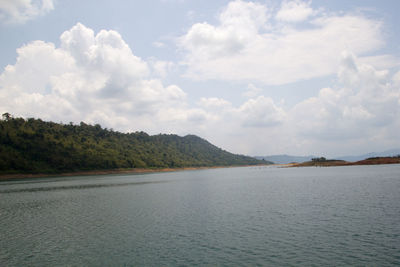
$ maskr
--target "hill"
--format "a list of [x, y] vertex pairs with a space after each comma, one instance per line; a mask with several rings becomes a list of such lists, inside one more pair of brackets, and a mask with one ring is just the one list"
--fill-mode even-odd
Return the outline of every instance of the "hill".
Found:
[[269, 156], [256, 156], [255, 158], [262, 160], [270, 161], [276, 164], [287, 164], [295, 162], [299, 163], [309, 161], [315, 156], [302, 156], [282, 155], [271, 155]]
[[194, 135], [180, 136], [162, 134], [151, 136], [144, 132], [125, 133], [104, 129], [99, 125], [90, 125], [82, 122], [78, 125], [47, 122], [40, 119], [33, 119], [13, 118], [8, 114], [4, 114], [0, 124], [0, 173], [53, 173], [98, 170], [105, 170], [131, 168], [167, 168], [250, 165], [263, 164], [267, 162], [241, 155], [236, 155], [223, 150], [211, 144], [207, 141]]

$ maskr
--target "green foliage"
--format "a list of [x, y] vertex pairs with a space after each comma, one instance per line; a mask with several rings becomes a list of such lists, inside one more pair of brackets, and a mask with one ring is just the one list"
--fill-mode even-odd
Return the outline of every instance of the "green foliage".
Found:
[[324, 157], [321, 157], [317, 158], [312, 158], [312, 162], [325, 162], [328, 160]]
[[143, 132], [129, 133], [125, 134], [111, 130], [104, 129], [99, 125], [90, 125], [83, 122], [79, 125], [54, 123], [31, 118], [26, 120], [22, 118], [14, 118], [6, 112], [0, 122], [0, 173], [53, 173], [90, 170], [99, 170], [129, 168], [168, 168], [214, 166], [249, 165], [259, 164], [263, 162], [250, 157], [235, 155], [214, 146], [205, 140], [193, 135], [188, 135], [184, 137], [163, 134], [151, 136]]

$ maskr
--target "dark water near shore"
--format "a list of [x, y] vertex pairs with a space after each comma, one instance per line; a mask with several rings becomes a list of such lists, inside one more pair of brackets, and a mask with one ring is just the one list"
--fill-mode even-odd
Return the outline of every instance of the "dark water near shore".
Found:
[[358, 265], [387, 266], [400, 265], [400, 165], [383, 165], [319, 168], [285, 168], [257, 167], [235, 168], [132, 175], [116, 175], [49, 178], [0, 182], [0, 266], [97, 266], [101, 265], [170, 266], [216, 265], [231, 266], [309, 265], [322, 266]]

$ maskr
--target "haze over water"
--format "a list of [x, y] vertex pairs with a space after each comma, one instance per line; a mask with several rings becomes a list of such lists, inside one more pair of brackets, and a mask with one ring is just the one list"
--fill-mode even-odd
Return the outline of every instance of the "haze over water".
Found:
[[286, 168], [264, 167], [231, 168], [138, 175], [122, 175], [63, 177], [0, 182], [0, 265], [22, 266], [27, 265], [45, 266], [76, 265], [92, 266], [105, 265], [167, 266], [220, 265], [232, 266], [277, 265], [314, 265], [318, 266], [335, 265], [362, 265], [387, 266], [400, 264], [400, 165], [384, 165], [319, 168]]

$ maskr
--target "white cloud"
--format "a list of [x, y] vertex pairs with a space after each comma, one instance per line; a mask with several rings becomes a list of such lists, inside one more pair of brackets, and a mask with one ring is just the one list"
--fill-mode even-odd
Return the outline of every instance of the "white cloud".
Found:
[[260, 95], [260, 94], [262, 90], [254, 85], [255, 84], [250, 83], [247, 88], [247, 89], [244, 93], [243, 95], [246, 97], [251, 98], [255, 97], [259, 95]]
[[240, 31], [243, 35], [247, 32], [255, 33], [260, 28], [264, 27], [268, 17], [267, 12], [267, 8], [263, 5], [258, 3], [252, 2], [244, 2], [240, 0], [236, 0], [229, 3], [225, 10], [220, 14], [219, 19], [223, 27], [227, 28], [231, 28], [233, 27]]
[[248, 85], [248, 99], [241, 104], [235, 105], [225, 99], [216, 97], [202, 98], [198, 101], [196, 106], [190, 106], [186, 98], [186, 93], [176, 85], [165, 86], [160, 80], [151, 76], [154, 62], [147, 62], [134, 55], [128, 46], [117, 32], [103, 30], [96, 34], [90, 29], [78, 23], [71, 29], [62, 34], [60, 47], [41, 41], [34, 41], [17, 50], [18, 57], [15, 64], [7, 66], [0, 76], [0, 113], [9, 112], [17, 116], [36, 117], [51, 121], [100, 123], [104, 126], [124, 131], [144, 130], [150, 133], [160, 133], [197, 134], [226, 149], [237, 153], [263, 154], [289, 152], [296, 148], [298, 154], [314, 152], [333, 151], [352, 146], [366, 147], [376, 143], [394, 147], [399, 145], [397, 134], [400, 124], [400, 72], [396, 73], [392, 76], [386, 70], [378, 70], [358, 59], [352, 53], [343, 53], [338, 74], [339, 88], [322, 88], [317, 96], [305, 100], [290, 108], [285, 109], [269, 97], [262, 95], [262, 91], [252, 84]]
[[173, 62], [169, 61], [152, 60], [151, 62], [150, 60], [150, 64], [154, 75], [159, 77], [164, 78], [168, 75], [168, 73], [174, 69], [175, 65]]
[[18, 49], [16, 64], [7, 66], [0, 76], [0, 113], [9, 112], [17, 116], [34, 117], [55, 121], [96, 123], [122, 131], [142, 130], [154, 134], [158, 133], [197, 134], [226, 149], [237, 153], [262, 154], [289, 152], [295, 150], [297, 154], [330, 151], [337, 154], [348, 147], [369, 147], [376, 143], [392, 148], [400, 145], [396, 134], [400, 126], [400, 72], [391, 75], [388, 71], [376, 69], [350, 53], [342, 53], [337, 81], [341, 86], [337, 88], [322, 88], [318, 95], [305, 100], [292, 107], [286, 108], [269, 97], [262, 94], [262, 90], [250, 83], [248, 87], [247, 98], [243, 103], [235, 105], [225, 99], [214, 97], [202, 98], [192, 107], [186, 99], [186, 93], [176, 85], [166, 85], [153, 76], [157, 65], [162, 69], [167, 68], [168, 64], [154, 60], [147, 62], [135, 55], [117, 32], [103, 30], [96, 34], [90, 29], [79, 23], [62, 34], [60, 47], [41, 41], [34, 41]]
[[0, 21], [2, 22], [16, 24], [21, 24], [33, 19], [36, 17], [41, 16], [49, 12], [54, 9], [54, 5], [53, 0], [37, 0], [39, 1], [31, 0], [2, 0], [0, 3]]
[[209, 98], [201, 98], [198, 104], [200, 106], [207, 109], [214, 110], [218, 110], [230, 109], [232, 108], [232, 104], [228, 101], [224, 99], [213, 97]]
[[[186, 76], [196, 79], [212, 79], [238, 81], [261, 82], [265, 84], [277, 85], [295, 82], [301, 80], [333, 74], [338, 69], [341, 52], [345, 50], [357, 51], [358, 56], [364, 56], [382, 46], [384, 42], [381, 33], [381, 22], [358, 15], [328, 15], [320, 14], [307, 21], [309, 26], [299, 28], [290, 23], [283, 23], [273, 24], [273, 21], [269, 20], [270, 14], [266, 6], [256, 3], [237, 0], [228, 4], [225, 10], [219, 15], [219, 25], [212, 25], [206, 22], [194, 24], [185, 35], [180, 38], [179, 44], [184, 52], [184, 59], [181, 63], [187, 66]], [[297, 1], [295, 2], [287, 2], [283, 7], [292, 3], [293, 8], [308, 7], [308, 3]], [[375, 57], [377, 61], [383, 58]], [[304, 19], [309, 16], [301, 15]]]
[[285, 117], [285, 113], [282, 108], [277, 107], [271, 98], [260, 96], [255, 99], [251, 99], [244, 103], [239, 109], [243, 119], [242, 125], [246, 127], [269, 127], [274, 126], [279, 124], [283, 121]]
[[90, 69], [96, 69], [108, 74], [122, 86], [135, 80], [146, 76], [149, 72], [147, 64], [133, 54], [130, 48], [123, 40], [118, 32], [110, 30], [111, 31], [102, 30], [95, 37], [92, 30], [79, 23], [70, 30], [63, 33], [60, 38], [61, 42], [61, 48], [70, 53], [80, 66]]
[[[284, 108], [268, 97], [262, 95], [254, 96], [238, 106], [220, 98], [202, 98], [198, 103], [199, 107], [203, 110], [206, 120], [202, 121], [201, 126], [192, 128], [203, 136], [227, 149], [235, 152], [264, 155], [276, 153], [315, 154], [329, 156], [351, 153], [348, 149], [354, 149], [357, 153], [383, 150], [400, 146], [398, 135], [400, 124], [400, 71], [392, 75], [387, 70], [378, 70], [369, 65], [364, 63], [352, 54], [347, 52], [342, 54], [339, 69], [337, 73], [337, 88], [322, 88], [316, 96], [307, 99], [291, 107]], [[201, 132], [202, 126], [205, 130]]]
[[99, 123], [122, 130], [135, 129], [154, 131], [159, 128], [157, 118], [161, 110], [171, 107], [178, 109], [184, 106], [186, 94], [176, 85], [164, 86], [161, 81], [150, 77], [149, 64], [133, 54], [129, 47], [117, 32], [103, 30], [96, 34], [90, 29], [79, 23], [61, 35], [61, 44], [58, 49], [54, 44], [41, 41], [34, 41], [22, 47], [17, 50], [18, 57], [15, 65], [8, 65], [0, 76], [0, 105], [3, 112], [9, 112], [18, 116], [30, 117], [32, 116], [55, 121], [72, 122], [84, 121], [92, 123]]
[[326, 143], [337, 145], [341, 143], [348, 145], [353, 141], [362, 142], [365, 147], [370, 140], [383, 139], [380, 141], [390, 141], [395, 143], [395, 140], [391, 139], [387, 136], [381, 136], [381, 134], [399, 123], [400, 107], [399, 103], [400, 95], [400, 88], [396, 81], [396, 75], [392, 78], [389, 76], [387, 71], [378, 71], [371, 66], [359, 63], [355, 56], [349, 53], [344, 53], [340, 69], [338, 73], [338, 78], [343, 87], [338, 89], [326, 88], [320, 90], [318, 96], [308, 99], [298, 104], [290, 111], [291, 121], [299, 135], [312, 140], [320, 140]]
[[193, 60], [202, 58], [211, 59], [215, 57], [228, 56], [239, 53], [258, 31], [260, 27], [263, 27], [267, 19], [266, 11], [266, 7], [260, 4], [250, 2], [246, 3], [239, 0], [228, 3], [228, 7], [220, 14], [219, 18], [221, 26], [216, 27], [206, 23], [198, 23], [192, 26], [186, 35], [181, 38], [181, 45], [186, 49], [192, 52]]
[[[255, 98], [251, 98], [238, 107], [234, 107], [229, 101], [219, 98], [201, 98], [198, 105], [208, 113], [208, 117], [212, 119], [221, 125], [231, 122], [239, 129], [243, 127], [268, 128], [273, 127], [283, 122], [286, 115], [283, 109], [277, 106], [271, 98], [263, 96], [259, 96]], [[228, 129], [230, 132], [232, 129]]]
[[277, 13], [275, 17], [277, 19], [282, 21], [293, 22], [298, 22], [306, 20], [306, 19], [314, 13], [313, 9], [310, 6], [311, 2], [304, 2], [299, 0], [296, 0], [292, 1], [286, 1], [282, 2], [281, 8]]

